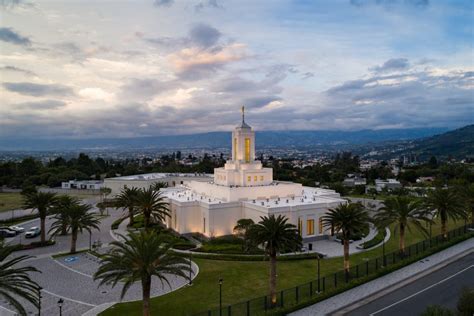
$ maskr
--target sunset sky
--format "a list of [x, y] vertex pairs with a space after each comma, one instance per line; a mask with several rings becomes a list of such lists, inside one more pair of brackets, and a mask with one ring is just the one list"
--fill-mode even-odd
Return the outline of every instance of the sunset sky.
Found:
[[474, 123], [474, 1], [385, 0], [299, 1], [148, 0], [144, 1], [66, 1], [0, 0], [0, 138], [68, 138], [124, 137], [194, 133], [229, 130], [238, 123], [242, 104], [247, 108], [248, 123], [258, 130], [345, 130], [426, 127], [457, 127]]

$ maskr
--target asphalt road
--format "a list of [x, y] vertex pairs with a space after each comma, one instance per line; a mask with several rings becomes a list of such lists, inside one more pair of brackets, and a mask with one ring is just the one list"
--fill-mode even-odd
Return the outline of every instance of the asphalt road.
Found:
[[472, 253], [428, 275], [371, 302], [355, 309], [346, 314], [357, 316], [361, 315], [394, 316], [415, 316], [419, 315], [430, 305], [439, 305], [453, 309], [455, 310], [461, 289], [465, 286], [474, 287], [474, 253]]

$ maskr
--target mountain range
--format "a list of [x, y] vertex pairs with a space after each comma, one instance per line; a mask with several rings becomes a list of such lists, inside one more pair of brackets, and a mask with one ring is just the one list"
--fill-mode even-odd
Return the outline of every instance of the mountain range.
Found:
[[[84, 139], [0, 139], [0, 151], [11, 151], [26, 150], [30, 151], [69, 150], [119, 150], [142, 149], [181, 149], [204, 148], [221, 148], [230, 146], [231, 132], [210, 132], [205, 133], [186, 135], [155, 136], [128, 138], [106, 138]], [[448, 128], [413, 128], [409, 129], [393, 129], [346, 131], [257, 131], [256, 136], [257, 146], [263, 148], [267, 147], [280, 148], [299, 148], [319, 146], [350, 145], [356, 145], [389, 141], [405, 141], [427, 137], [446, 132]]]

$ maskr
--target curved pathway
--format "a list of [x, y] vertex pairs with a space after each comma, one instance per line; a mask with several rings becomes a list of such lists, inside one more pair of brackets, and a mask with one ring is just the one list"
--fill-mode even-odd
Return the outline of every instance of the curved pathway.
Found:
[[[32, 278], [43, 288], [41, 309], [42, 315], [52, 315], [59, 314], [57, 303], [60, 297], [64, 300], [63, 311], [64, 316], [71, 316], [82, 315], [88, 311], [93, 315], [105, 308], [119, 301], [122, 288], [120, 283], [114, 288], [107, 286], [98, 287], [99, 282], [93, 280], [93, 276], [99, 265], [99, 259], [87, 253], [82, 253], [53, 259], [50, 255], [69, 251], [71, 236], [57, 236], [55, 245], [47, 247], [15, 252], [12, 256], [25, 255], [36, 256], [17, 266], [34, 266], [43, 273], [31, 273]], [[119, 210], [109, 209], [110, 216], [102, 219], [101, 224], [101, 231], [93, 231], [91, 238], [92, 242], [100, 239], [103, 244], [102, 252], [106, 249], [109, 242], [114, 240], [110, 231], [111, 223], [124, 214]], [[167, 278], [171, 286], [165, 283], [163, 285], [157, 277], [152, 280], [152, 297], [163, 295], [187, 285], [189, 280], [171, 275]], [[132, 286], [124, 297], [123, 301], [141, 300], [141, 286], [138, 282]], [[79, 235], [77, 249], [89, 249], [89, 233]], [[13, 308], [6, 302], [0, 300], [0, 315], [14, 315]], [[30, 315], [37, 314], [37, 309], [31, 304], [25, 301], [24, 305]], [[27, 229], [34, 226], [39, 226], [39, 218], [20, 225]], [[10, 240], [10, 244], [25, 243], [24, 236], [18, 236]], [[193, 279], [197, 276], [200, 268], [192, 261]], [[51, 225], [52, 219], [48, 218], [46, 224], [47, 230]], [[39, 237], [27, 240], [27, 242], [38, 241]]]

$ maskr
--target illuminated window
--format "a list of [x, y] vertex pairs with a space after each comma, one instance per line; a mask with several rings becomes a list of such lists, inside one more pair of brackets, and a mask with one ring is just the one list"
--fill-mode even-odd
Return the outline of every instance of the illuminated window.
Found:
[[264, 181], [264, 176], [260, 176], [260, 181]]
[[245, 162], [249, 163], [250, 161], [250, 138], [245, 138]]
[[247, 179], [248, 182], [251, 182], [251, 176], [248, 176]]
[[319, 234], [322, 234], [323, 232], [323, 222], [321, 217], [319, 220]]
[[307, 235], [314, 235], [314, 219], [308, 219], [307, 222]]
[[206, 219], [204, 216], [203, 221], [203, 233], [206, 233]]
[[302, 220], [300, 219], [298, 219], [298, 231], [301, 237], [302, 233]]
[[254, 176], [254, 180], [255, 182], [258, 181], [258, 176]]
[[237, 138], [234, 138], [234, 160], [238, 160], [237, 155]]

